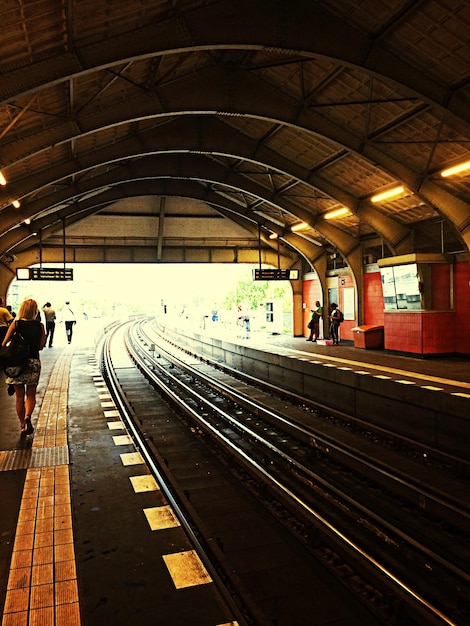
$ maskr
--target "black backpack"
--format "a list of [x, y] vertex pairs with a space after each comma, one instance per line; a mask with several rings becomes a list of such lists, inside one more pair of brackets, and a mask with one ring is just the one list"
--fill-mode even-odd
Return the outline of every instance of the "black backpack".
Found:
[[339, 308], [335, 311], [337, 311], [337, 317], [340, 323], [344, 322], [344, 315], [342, 311]]

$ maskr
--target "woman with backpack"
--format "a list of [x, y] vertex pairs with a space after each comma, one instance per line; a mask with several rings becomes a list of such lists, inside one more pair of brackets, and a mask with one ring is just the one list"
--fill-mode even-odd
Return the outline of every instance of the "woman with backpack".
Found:
[[7, 344], [16, 329], [24, 338], [29, 347], [29, 353], [26, 365], [19, 373], [9, 372], [9, 368], [5, 367], [6, 375], [6, 383], [16, 395], [16, 410], [20, 423], [22, 437], [33, 433], [34, 429], [31, 423], [31, 417], [36, 404], [36, 394], [41, 368], [39, 352], [45, 346], [46, 335], [43, 323], [37, 319], [38, 307], [36, 300], [28, 299], [21, 304], [15, 321], [10, 325], [3, 341], [3, 345]]
[[333, 345], [339, 345], [339, 327], [342, 320], [343, 316], [341, 312], [336, 303], [332, 303], [330, 307], [330, 336], [333, 341]]

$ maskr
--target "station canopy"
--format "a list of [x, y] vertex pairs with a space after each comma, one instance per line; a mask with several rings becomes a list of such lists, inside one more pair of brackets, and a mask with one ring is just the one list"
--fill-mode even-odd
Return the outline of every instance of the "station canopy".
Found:
[[[4, 271], [39, 262], [213, 262], [263, 262], [284, 267], [326, 268], [328, 258], [339, 257], [357, 273], [366, 261], [410, 253], [469, 254], [470, 234], [470, 3], [459, 0], [155, 0], [5, 0], [0, 3], [0, 259]], [[468, 169], [445, 171], [463, 163]]]

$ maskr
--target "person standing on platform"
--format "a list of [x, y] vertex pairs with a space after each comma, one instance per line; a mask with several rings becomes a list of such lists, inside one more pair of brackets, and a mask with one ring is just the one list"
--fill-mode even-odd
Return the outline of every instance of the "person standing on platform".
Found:
[[341, 320], [341, 316], [340, 312], [336, 303], [332, 303], [330, 309], [330, 336], [333, 341], [333, 345], [339, 345], [339, 328]]
[[10, 324], [14, 318], [8, 309], [3, 306], [3, 298], [0, 297], [0, 342], [2, 342], [8, 330]]
[[51, 306], [51, 302], [48, 302], [44, 305], [43, 310], [45, 318], [46, 336], [46, 345], [48, 341], [49, 348], [52, 348], [55, 329], [56, 312]]
[[70, 344], [72, 340], [73, 332], [73, 328], [76, 323], [76, 318], [74, 313], [70, 306], [70, 302], [66, 300], [65, 306], [63, 312], [63, 318], [64, 318], [66, 334], [68, 343]]
[[316, 308], [311, 310], [312, 314], [311, 319], [309, 323], [310, 333], [309, 338], [306, 340], [315, 342], [319, 339], [320, 327], [320, 321], [323, 315], [323, 308], [318, 300], [314, 303]]
[[16, 314], [12, 309], [11, 305], [7, 305], [6, 307], [9, 312], [13, 317], [14, 319], [16, 316]]
[[[7, 366], [5, 382], [9, 387], [9, 394], [16, 393], [16, 411], [21, 425], [21, 437], [33, 433], [34, 429], [31, 422], [31, 417], [36, 404], [36, 394], [41, 368], [41, 364], [38, 352], [43, 349], [46, 339], [44, 324], [37, 319], [38, 307], [37, 302], [32, 299], [27, 299], [21, 305], [15, 322], [11, 324], [2, 343], [3, 346], [8, 342], [16, 327], [29, 346], [29, 355], [26, 365], [19, 375], [9, 376]], [[10, 393], [11, 388], [14, 392]]]

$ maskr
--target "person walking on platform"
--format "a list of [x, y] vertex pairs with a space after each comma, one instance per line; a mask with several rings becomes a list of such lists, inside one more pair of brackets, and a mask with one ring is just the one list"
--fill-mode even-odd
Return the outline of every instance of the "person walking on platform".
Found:
[[7, 344], [16, 327], [29, 346], [29, 354], [27, 362], [20, 374], [11, 377], [6, 366], [6, 383], [9, 387], [9, 395], [12, 386], [16, 397], [16, 410], [20, 423], [22, 436], [32, 434], [34, 430], [31, 421], [31, 417], [36, 404], [36, 394], [41, 368], [41, 363], [38, 352], [43, 349], [46, 339], [44, 324], [37, 319], [38, 307], [37, 302], [32, 299], [27, 299], [21, 305], [15, 322], [11, 324], [3, 341], [2, 346]]
[[3, 306], [3, 298], [0, 297], [0, 342], [2, 342], [8, 330], [9, 325], [14, 318], [13, 316], [7, 308]]
[[311, 310], [312, 316], [308, 326], [310, 329], [310, 334], [307, 341], [311, 341], [315, 342], [319, 339], [320, 327], [320, 321], [323, 315], [323, 309], [318, 300], [314, 303], [316, 308]]
[[65, 325], [66, 334], [68, 343], [70, 344], [72, 340], [73, 332], [73, 327], [76, 323], [76, 318], [74, 313], [70, 306], [70, 302], [66, 300], [64, 311], [63, 309], [63, 314]]
[[44, 305], [43, 310], [45, 318], [46, 328], [46, 345], [48, 341], [49, 348], [52, 348], [55, 329], [56, 312], [52, 307], [50, 302], [48, 302]]

